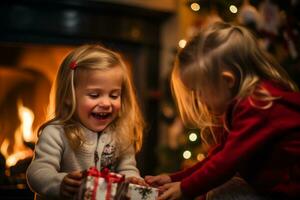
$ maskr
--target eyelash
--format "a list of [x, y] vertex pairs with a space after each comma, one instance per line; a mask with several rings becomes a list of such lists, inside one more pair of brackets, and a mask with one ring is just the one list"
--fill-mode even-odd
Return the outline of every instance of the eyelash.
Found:
[[[88, 95], [92, 98], [97, 98], [101, 95], [97, 94], [90, 94]], [[119, 95], [110, 95], [110, 98], [115, 99], [119, 98], [121, 95], [117, 94]]]
[[120, 97], [120, 95], [110, 95], [111, 98], [116, 99]]
[[87, 95], [93, 98], [95, 98], [99, 97], [99, 94], [89, 94]]

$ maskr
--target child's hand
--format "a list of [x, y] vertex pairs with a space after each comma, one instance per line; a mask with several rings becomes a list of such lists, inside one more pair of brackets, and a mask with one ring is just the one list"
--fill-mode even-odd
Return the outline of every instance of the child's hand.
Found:
[[182, 198], [182, 194], [180, 184], [180, 182], [171, 182], [173, 183], [168, 183], [164, 185], [159, 187], [160, 195], [158, 198], [158, 200], [173, 200], [180, 199]]
[[149, 186], [145, 181], [145, 180], [140, 178], [134, 177], [128, 177], [126, 178], [126, 182], [127, 182], [139, 185], [148, 187]]
[[146, 183], [147, 183], [152, 186], [154, 187], [158, 187], [163, 185], [167, 183], [171, 183], [171, 179], [170, 176], [169, 176], [165, 174], [159, 174], [161, 175], [153, 176], [146, 176], [145, 179]]
[[83, 176], [82, 172], [78, 171], [77, 171], [67, 174], [63, 179], [60, 188], [60, 195], [64, 198], [69, 198], [74, 196], [78, 191], [80, 184], [81, 186], [81, 181]]

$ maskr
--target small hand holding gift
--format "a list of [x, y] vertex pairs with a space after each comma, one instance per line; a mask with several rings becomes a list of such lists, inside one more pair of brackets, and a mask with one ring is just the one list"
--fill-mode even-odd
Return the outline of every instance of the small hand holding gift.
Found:
[[180, 186], [180, 182], [171, 182], [159, 187], [160, 195], [158, 199], [159, 200], [178, 199], [182, 199], [182, 194]]
[[74, 196], [78, 191], [79, 187], [80, 187], [83, 176], [83, 173], [79, 171], [75, 171], [70, 173], [68, 173], [63, 179], [60, 188], [60, 193], [61, 197], [65, 198], [69, 198]]
[[146, 176], [145, 179], [146, 183], [150, 185], [150, 186], [157, 187], [161, 186], [167, 183], [171, 183], [171, 177], [166, 174], [159, 174], [161, 175], [153, 176]]
[[149, 187], [149, 184], [146, 183], [144, 179], [135, 177], [127, 177], [125, 181], [130, 183], [143, 186], [148, 187]]
[[124, 175], [113, 173], [111, 172], [107, 169], [102, 170], [101, 172], [96, 169], [95, 167], [91, 167], [90, 169], [85, 172], [85, 180], [81, 186], [78, 194], [75, 198], [79, 200], [85, 199], [83, 200], [109, 200], [114, 199], [117, 193], [118, 182], [119, 183], [121, 183], [125, 181], [125, 179]]

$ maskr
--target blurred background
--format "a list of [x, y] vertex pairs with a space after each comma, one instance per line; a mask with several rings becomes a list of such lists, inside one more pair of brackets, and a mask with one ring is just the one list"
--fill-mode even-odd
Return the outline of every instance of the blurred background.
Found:
[[169, 87], [169, 76], [177, 50], [184, 47], [187, 40], [195, 34], [200, 28], [216, 21], [225, 21], [237, 23], [246, 26], [256, 34], [262, 47], [269, 51], [283, 66], [299, 86], [300, 82], [300, 63], [299, 59], [300, 41], [299, 37], [300, 25], [298, 14], [299, 8], [299, 0], [163, 0], [11, 0], [2, 0], [0, 4], [0, 156], [0, 199], [33, 199], [33, 194], [26, 185], [25, 172], [32, 158], [34, 145], [37, 138], [35, 132], [38, 127], [46, 118], [50, 91], [57, 70], [62, 60], [70, 50], [81, 44], [92, 43], [98, 43], [121, 53], [132, 70], [138, 96], [147, 124], [142, 151], [137, 155], [138, 165], [142, 175], [155, 174], [165, 172], [170, 173], [191, 165], [205, 157], [205, 152], [197, 129], [189, 129], [184, 127], [177, 114]]

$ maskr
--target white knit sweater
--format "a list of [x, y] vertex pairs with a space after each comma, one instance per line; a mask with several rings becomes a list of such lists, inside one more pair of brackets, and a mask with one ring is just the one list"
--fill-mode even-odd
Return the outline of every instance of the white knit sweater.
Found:
[[86, 136], [86, 142], [83, 147], [74, 152], [71, 147], [64, 133], [62, 126], [58, 125], [48, 125], [42, 132], [35, 147], [35, 155], [30, 165], [27, 170], [27, 180], [30, 187], [37, 195], [37, 199], [59, 199], [60, 187], [63, 178], [68, 172], [85, 170], [95, 165], [94, 158], [94, 153], [97, 146], [97, 152], [100, 158], [97, 164], [99, 170], [106, 158], [108, 158], [110, 163], [114, 166], [117, 173], [123, 174], [127, 177], [131, 176], [140, 177], [138, 169], [136, 167], [135, 153], [133, 147], [128, 149], [120, 155], [117, 155], [119, 151], [111, 151], [115, 143], [112, 137], [112, 132], [108, 130], [101, 133], [97, 145], [98, 133], [89, 130], [84, 127], [84, 132]]

